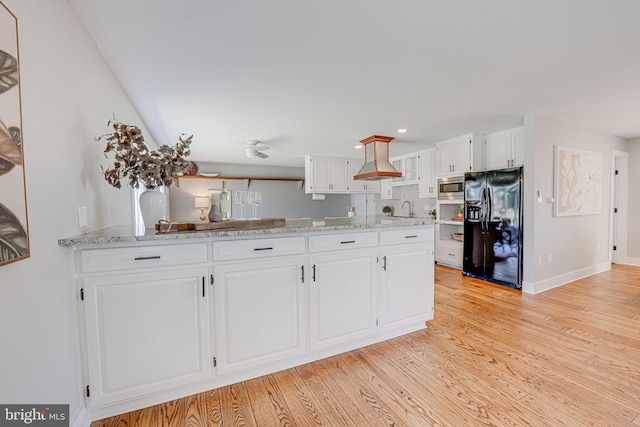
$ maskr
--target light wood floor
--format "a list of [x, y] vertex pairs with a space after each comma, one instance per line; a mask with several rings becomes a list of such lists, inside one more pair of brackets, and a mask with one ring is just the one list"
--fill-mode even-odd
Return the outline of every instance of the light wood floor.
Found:
[[435, 316], [428, 329], [299, 367], [94, 423], [92, 427], [113, 426], [463, 426], [640, 426], [640, 267], [614, 266], [611, 271], [533, 296], [461, 276], [459, 271], [436, 266]]

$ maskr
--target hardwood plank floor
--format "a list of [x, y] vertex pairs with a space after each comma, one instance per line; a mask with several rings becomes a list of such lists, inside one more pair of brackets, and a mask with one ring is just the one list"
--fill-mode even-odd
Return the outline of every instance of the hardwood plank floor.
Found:
[[640, 426], [640, 268], [614, 265], [612, 270], [536, 295], [530, 295], [462, 276], [458, 270], [436, 266], [435, 319], [428, 323], [428, 329], [295, 368], [93, 423], [91, 427], [132, 426], [526, 426]]

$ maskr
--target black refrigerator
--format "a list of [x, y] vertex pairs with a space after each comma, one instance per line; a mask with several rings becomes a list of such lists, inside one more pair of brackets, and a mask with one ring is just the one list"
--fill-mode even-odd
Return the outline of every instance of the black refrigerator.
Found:
[[521, 207], [522, 191], [522, 168], [511, 168], [498, 170], [465, 174], [465, 205], [463, 275], [469, 276], [518, 289], [522, 289], [522, 211]]

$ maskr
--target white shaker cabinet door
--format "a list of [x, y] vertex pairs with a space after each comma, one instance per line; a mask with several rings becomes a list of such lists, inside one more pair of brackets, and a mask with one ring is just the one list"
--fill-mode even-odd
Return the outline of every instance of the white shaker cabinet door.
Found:
[[102, 405], [210, 378], [211, 373], [209, 337], [207, 267], [156, 272], [107, 275], [82, 279], [87, 340], [87, 353], [91, 406]]
[[436, 189], [437, 182], [435, 168], [435, 148], [431, 148], [420, 153], [419, 156], [419, 198], [431, 198], [436, 197], [437, 193]]
[[310, 256], [309, 304], [310, 316], [310, 349], [315, 350], [347, 342], [371, 335], [376, 332], [376, 298], [377, 290], [375, 276], [376, 255], [375, 250], [347, 251]]
[[304, 257], [300, 256], [220, 265], [214, 266], [214, 293], [213, 316], [215, 320], [215, 338], [217, 345], [217, 374], [224, 374], [258, 366], [303, 353], [305, 349], [304, 301], [306, 296], [304, 286]]
[[384, 248], [381, 252], [381, 262], [379, 266], [380, 282], [380, 330], [386, 330], [426, 321], [433, 319], [434, 299], [434, 266], [433, 243]]
[[511, 158], [511, 134], [508, 132], [498, 132], [498, 133], [487, 135], [486, 142], [486, 169], [489, 170], [502, 169], [510, 166]]

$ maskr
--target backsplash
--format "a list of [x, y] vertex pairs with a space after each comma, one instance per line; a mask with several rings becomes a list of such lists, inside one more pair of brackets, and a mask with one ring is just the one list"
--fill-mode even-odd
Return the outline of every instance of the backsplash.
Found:
[[407, 185], [394, 187], [393, 194], [398, 197], [390, 200], [382, 200], [378, 194], [375, 199], [376, 206], [375, 210], [377, 215], [383, 215], [382, 208], [386, 205], [391, 206], [394, 210], [394, 215], [399, 216], [409, 216], [409, 208], [406, 204], [403, 209], [402, 205], [405, 200], [411, 202], [416, 217], [429, 217], [428, 211], [436, 207], [436, 198], [418, 198], [418, 184], [414, 185]]

